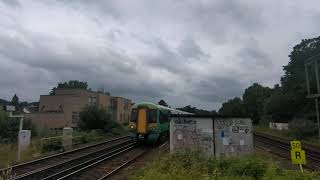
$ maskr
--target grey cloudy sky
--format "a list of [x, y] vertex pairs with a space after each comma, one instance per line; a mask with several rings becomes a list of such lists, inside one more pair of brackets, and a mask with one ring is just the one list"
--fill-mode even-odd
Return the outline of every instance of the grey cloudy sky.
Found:
[[0, 0], [0, 98], [10, 99], [15, 92], [23, 100], [33, 101], [38, 100], [40, 94], [47, 94], [57, 82], [73, 79], [87, 81], [92, 89], [104, 88], [113, 94], [128, 97], [136, 101], [147, 101], [156, 102], [163, 98], [172, 106], [193, 105], [208, 109], [218, 109], [223, 101], [236, 96], [241, 96], [245, 88], [255, 82], [270, 86], [278, 82], [282, 73], [282, 66], [288, 63], [288, 56], [293, 46], [305, 38], [311, 38], [319, 35], [320, 23], [320, 10], [318, 1], [276, 0], [172, 0], [153, 1], [149, 0], [54, 0]]

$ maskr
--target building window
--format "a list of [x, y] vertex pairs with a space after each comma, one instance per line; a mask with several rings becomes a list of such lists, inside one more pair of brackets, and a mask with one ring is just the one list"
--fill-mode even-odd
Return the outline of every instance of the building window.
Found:
[[92, 103], [95, 104], [96, 104], [96, 97], [93, 97], [92, 99]]
[[79, 121], [79, 113], [77, 112], [72, 112], [72, 124], [77, 124]]
[[91, 104], [96, 104], [96, 97], [89, 97], [88, 99], [88, 103]]

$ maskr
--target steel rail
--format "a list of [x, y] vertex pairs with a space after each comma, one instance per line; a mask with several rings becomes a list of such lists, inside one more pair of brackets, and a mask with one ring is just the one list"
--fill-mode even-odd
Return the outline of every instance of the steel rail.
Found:
[[[270, 152], [277, 155], [285, 158], [289, 160], [291, 159], [290, 154], [291, 149], [290, 144], [290, 143], [285, 140], [274, 139], [276, 138], [265, 134], [261, 135], [261, 133], [257, 134], [255, 132], [254, 136], [254, 140], [256, 141], [255, 145], [262, 147], [267, 147], [272, 150]], [[306, 167], [312, 170], [316, 170], [320, 168], [320, 152], [315, 151], [305, 147], [304, 149], [306, 154], [307, 160], [311, 161], [310, 162]], [[282, 151], [280, 152], [275, 152], [277, 151]]]
[[[289, 142], [280, 141], [273, 138], [275, 137], [270, 136], [269, 138], [267, 135], [259, 135], [255, 134], [256, 137], [261, 138], [267, 139], [272, 142], [275, 143], [276, 143], [280, 146], [282, 146], [282, 148], [287, 150], [288, 151], [292, 150], [291, 149], [290, 144]], [[304, 149], [306, 154], [308, 158], [310, 158], [314, 161], [316, 161], [320, 163], [320, 151], [318, 152], [315, 151], [306, 147], [302, 148]]]
[[117, 167], [113, 170], [107, 174], [100, 178], [99, 179], [99, 180], [103, 180], [108, 178], [109, 177], [113, 175], [120, 170], [126, 166], [140, 157], [146, 153], [148, 151], [145, 151], [143, 152], [127, 161], [119, 166]]
[[48, 156], [47, 156], [33, 160], [22, 163], [17, 164], [12, 166], [0, 169], [0, 173], [1, 172], [11, 169], [13, 173], [16, 169], [23, 167], [29, 166], [33, 164], [40, 163], [43, 161], [46, 161], [53, 158], [61, 156], [78, 152], [88, 149], [103, 145], [119, 140], [131, 137], [129, 136], [123, 136], [121, 137], [109, 140], [103, 142], [95, 143], [96, 144], [86, 146], [79, 148], [64, 152], [55, 154]]
[[104, 154], [100, 156], [81, 163], [64, 170], [42, 179], [42, 180], [55, 179], [64, 179], [68, 178], [85, 170], [97, 164], [107, 160], [115, 156], [132, 149], [132, 148], [136, 147], [136, 143], [131, 143], [131, 144], [121, 147], [106, 154]]
[[[109, 173], [98, 179], [98, 180], [102, 180], [106, 179], [110, 177], [123, 168], [126, 167], [126, 166], [134, 161], [147, 153], [149, 151], [145, 151], [141, 153], [127, 161], [114, 169], [115, 170], [110, 171]], [[168, 141], [165, 142], [157, 148], [159, 149], [159, 150], [163, 148], [164, 147], [168, 144]]]
[[77, 163], [75, 162], [85, 158], [89, 158], [90, 160], [90, 157], [109, 150], [122, 145], [132, 142], [131, 140], [127, 140], [129, 141], [122, 142], [115, 144], [109, 146], [104, 149], [100, 149], [80, 156], [71, 158], [65, 161], [59, 162], [55, 164], [38, 169], [22, 174], [13, 178], [14, 179], [24, 179], [29, 178], [51, 170], [61, 168], [66, 165], [73, 163]]
[[[57, 179], [58, 180], [66, 179], [70, 178], [75, 175], [84, 171], [85, 170], [98, 164], [108, 160], [114, 157], [124, 153], [136, 147], [138, 145], [135, 143], [130, 146], [124, 149], [116, 150], [109, 154], [105, 156], [97, 158], [93, 160], [88, 163], [83, 163], [83, 165], [87, 164], [87, 165], [83, 167], [82, 168], [80, 164], [79, 168], [80, 166], [81, 168], [74, 171], [64, 176]], [[77, 168], [76, 166], [75, 168]], [[44, 178], [43, 180], [45, 180]]]

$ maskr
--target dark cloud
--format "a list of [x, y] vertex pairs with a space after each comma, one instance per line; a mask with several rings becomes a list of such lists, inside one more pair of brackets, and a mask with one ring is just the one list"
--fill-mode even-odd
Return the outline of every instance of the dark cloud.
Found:
[[287, 63], [288, 47], [293, 46], [292, 42], [304, 36], [311, 36], [318, 31], [317, 25], [307, 29], [308, 24], [314, 24], [314, 20], [301, 15], [308, 13], [310, 17], [318, 17], [319, 13], [308, 4], [289, 5], [294, 7], [295, 11], [286, 8], [289, 0], [279, 3], [275, 1], [261, 2], [251, 0], [239, 1], [235, 0], [227, 1], [192, 1], [188, 0], [174, 1], [153, 1], [145, 0], [137, 2], [112, 0], [108, 1], [100, 0], [94, 2], [83, 0], [70, 0], [48, 1], [16, 0], [12, 1], [0, 0], [0, 98], [10, 99], [15, 92], [26, 100], [38, 100], [40, 94], [47, 94], [58, 82], [74, 79], [88, 81], [90, 88], [103, 88], [115, 95], [128, 97], [136, 101], [149, 101], [156, 102], [160, 99], [164, 99], [174, 106], [181, 106], [189, 104], [210, 109], [218, 109], [222, 102], [235, 96], [241, 96], [244, 88], [254, 81], [271, 86], [278, 81], [282, 71], [281, 66]]
[[194, 82], [194, 86], [189, 90], [189, 94], [194, 97], [199, 99], [202, 102], [208, 102], [206, 103], [215, 102], [223, 102], [230, 98], [230, 97], [241, 96], [245, 87], [240, 81], [234, 78], [232, 79], [225, 77], [207, 77], [197, 82]]

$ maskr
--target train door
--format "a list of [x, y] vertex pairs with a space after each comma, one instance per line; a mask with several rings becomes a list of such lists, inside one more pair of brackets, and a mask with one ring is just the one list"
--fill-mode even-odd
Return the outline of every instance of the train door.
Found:
[[139, 109], [138, 114], [138, 118], [137, 127], [138, 133], [145, 134], [146, 134], [147, 128], [147, 114], [146, 109]]

